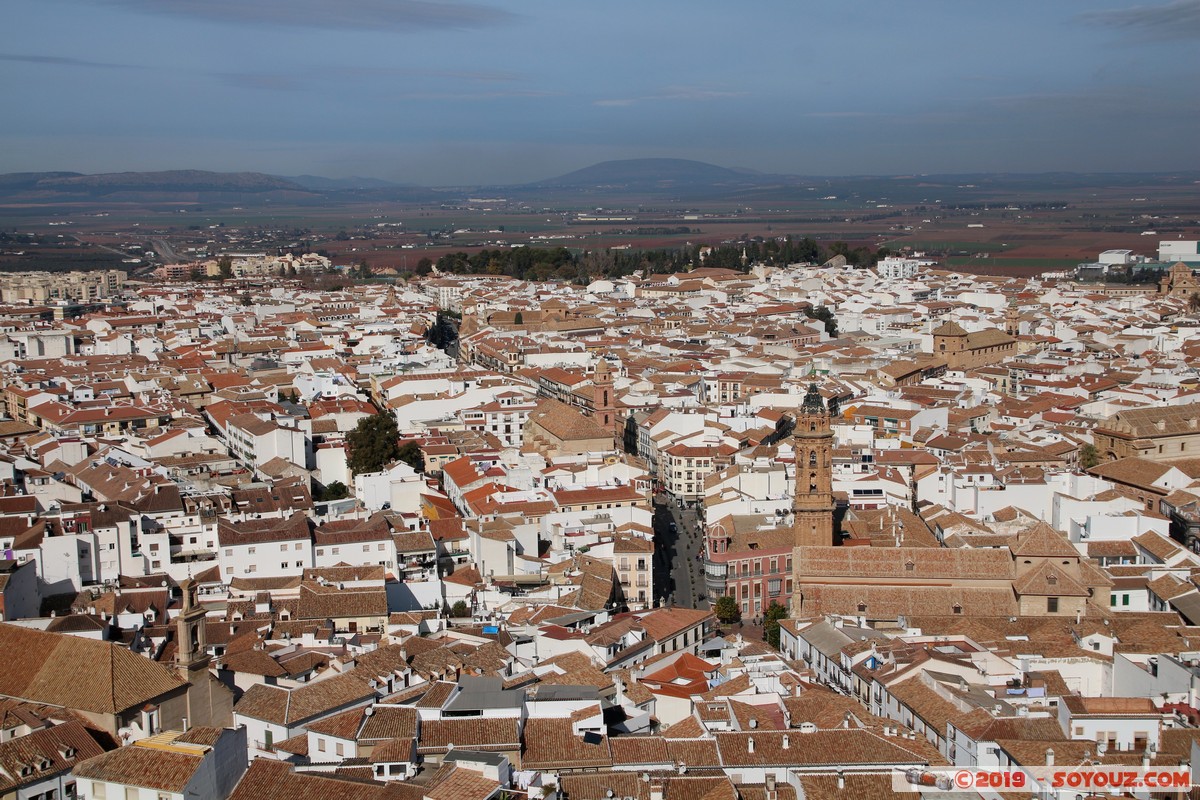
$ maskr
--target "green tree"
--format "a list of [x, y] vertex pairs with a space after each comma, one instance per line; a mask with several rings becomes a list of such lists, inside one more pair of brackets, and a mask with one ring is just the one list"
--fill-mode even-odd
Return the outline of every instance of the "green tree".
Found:
[[354, 430], [348, 433], [346, 439], [348, 450], [348, 466], [354, 474], [377, 472], [399, 457], [398, 428], [395, 418], [389, 413], [377, 414], [361, 419]]
[[1100, 458], [1098, 450], [1093, 444], [1088, 443], [1083, 445], [1079, 448], [1079, 464], [1084, 470], [1095, 466], [1100, 462]]
[[822, 322], [828, 335], [832, 337], [836, 337], [838, 332], [838, 328], [836, 320], [832, 311], [825, 306], [821, 305], [810, 309], [807, 313], [809, 318], [817, 320]]
[[433, 268], [433, 261], [427, 257], [422, 257], [417, 263], [415, 270], [415, 274], [421, 276], [427, 275], [431, 273]]
[[714, 609], [717, 619], [724, 624], [732, 624], [740, 621], [741, 617], [739, 606], [735, 598], [728, 595], [723, 595], [717, 599]]
[[319, 502], [339, 500], [349, 497], [349, 489], [342, 481], [334, 481], [323, 487], [318, 485], [318, 489], [313, 498]]
[[248, 306], [252, 305], [252, 298], [249, 292], [243, 292], [240, 298], [240, 302], [242, 306]]
[[438, 310], [434, 325], [426, 333], [426, 338], [431, 344], [440, 349], [447, 350], [458, 340], [458, 330], [456, 326], [451, 320], [455, 315], [450, 311]]
[[771, 647], [778, 649], [780, 645], [780, 620], [787, 618], [787, 608], [773, 601], [766, 610], [764, 616], [764, 639]]
[[1188, 297], [1188, 308], [1193, 313], [1200, 310], [1200, 293], [1194, 292]]
[[423, 472], [425, 468], [424, 457], [419, 445], [416, 442], [410, 441], [400, 447], [397, 455], [397, 459], [409, 465], [417, 472]]
[[514, 325], [521, 325], [524, 323], [523, 314], [522, 312], [518, 311], [514, 318]]
[[470, 609], [466, 602], [462, 600], [458, 600], [452, 605], [450, 612], [451, 617], [458, 618], [470, 617]]
[[233, 269], [232, 257], [228, 256], [222, 256], [218, 261], [219, 275], [222, 280], [232, 277], [232, 267]]

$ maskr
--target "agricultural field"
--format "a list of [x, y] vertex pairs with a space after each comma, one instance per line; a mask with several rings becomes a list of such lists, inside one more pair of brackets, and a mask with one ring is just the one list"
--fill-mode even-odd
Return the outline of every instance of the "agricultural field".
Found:
[[1200, 194], [1193, 183], [1094, 185], [1026, 182], [952, 184], [881, 178], [831, 180], [822, 185], [760, 189], [734, 197], [678, 199], [576, 191], [502, 199], [489, 191], [478, 197], [416, 202], [348, 198], [289, 202], [287, 198], [240, 202], [226, 198], [149, 199], [144, 201], [0, 204], [0, 269], [83, 269], [121, 267], [146, 270], [165, 260], [195, 260], [230, 252], [318, 251], [341, 265], [366, 263], [376, 270], [412, 271], [423, 258], [435, 261], [444, 254], [516, 247], [564, 247], [574, 251], [672, 249], [787, 236], [813, 238], [826, 248], [838, 241], [856, 249], [922, 252], [947, 268], [989, 274], [1033, 274], [1073, 267], [1110, 248], [1154, 257], [1160, 238], [1200, 238]]

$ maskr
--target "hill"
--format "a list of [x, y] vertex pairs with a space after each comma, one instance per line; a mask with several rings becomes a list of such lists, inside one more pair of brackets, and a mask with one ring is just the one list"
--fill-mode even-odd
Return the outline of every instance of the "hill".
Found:
[[731, 169], [693, 160], [665, 158], [637, 159], [606, 161], [554, 178], [528, 184], [524, 188], [618, 188], [626, 190], [659, 190], [669, 188], [757, 185], [778, 180], [777, 176], [768, 176], [748, 171]]
[[93, 195], [145, 191], [158, 193], [304, 191], [304, 187], [294, 182], [266, 174], [249, 172], [222, 173], [194, 170], [174, 170], [176, 171], [107, 173], [88, 175], [49, 176], [38, 180], [32, 188], [47, 191]]
[[281, 176], [281, 180], [290, 181], [307, 189], [320, 192], [331, 191], [344, 191], [370, 189], [388, 189], [401, 187], [397, 183], [376, 178], [356, 177], [340, 178], [334, 179], [318, 176], [305, 174], [305, 175], [285, 177]]

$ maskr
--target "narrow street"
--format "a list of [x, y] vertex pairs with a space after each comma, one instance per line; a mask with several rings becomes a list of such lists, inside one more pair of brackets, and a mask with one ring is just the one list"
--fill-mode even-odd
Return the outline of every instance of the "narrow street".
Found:
[[662, 604], [692, 608], [707, 607], [701, 558], [703, 550], [703, 535], [697, 531], [698, 518], [695, 509], [681, 509], [679, 503], [665, 495], [657, 495], [654, 499], [654, 515], [653, 522], [656, 546], [655, 580], [656, 594]]

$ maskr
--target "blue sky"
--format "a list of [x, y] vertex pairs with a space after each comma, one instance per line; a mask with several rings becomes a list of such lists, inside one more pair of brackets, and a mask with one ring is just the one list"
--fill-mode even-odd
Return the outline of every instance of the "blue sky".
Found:
[[813, 175], [993, 171], [1123, 171], [1200, 169], [1200, 57], [1200, 0], [1130, 4], [1068, 0], [853, 0], [633, 1], [522, 0], [7, 0], [0, 70], [6, 101], [0, 132], [0, 172], [51, 170], [90, 172], [183, 168], [340, 176], [363, 175], [428, 185], [522, 182], [550, 177], [606, 159], [648, 157], [694, 158], [725, 166]]

